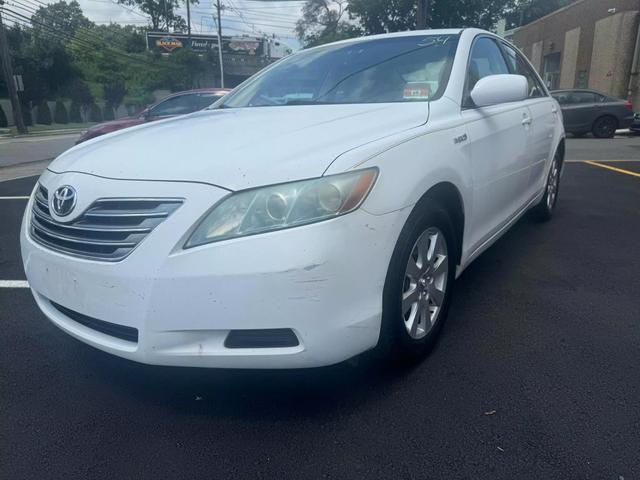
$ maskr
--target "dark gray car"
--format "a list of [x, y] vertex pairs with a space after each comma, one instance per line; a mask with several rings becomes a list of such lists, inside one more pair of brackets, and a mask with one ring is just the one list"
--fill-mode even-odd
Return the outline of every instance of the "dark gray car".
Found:
[[580, 137], [590, 132], [597, 138], [610, 138], [614, 136], [616, 129], [622, 129], [629, 128], [633, 121], [633, 108], [631, 102], [606, 95], [596, 91], [583, 89], [551, 91], [551, 95], [559, 102], [563, 114], [565, 131]]

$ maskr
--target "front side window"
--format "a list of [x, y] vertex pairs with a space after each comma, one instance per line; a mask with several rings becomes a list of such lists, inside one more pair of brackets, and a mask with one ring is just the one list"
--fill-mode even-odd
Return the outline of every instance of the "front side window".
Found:
[[227, 108], [324, 104], [369, 103], [426, 101], [438, 98], [445, 91], [458, 42], [458, 35], [420, 35], [351, 42], [344, 44], [330, 45], [298, 53], [284, 59], [229, 95], [217, 108]]
[[481, 79], [487, 76], [499, 74], [508, 74], [509, 72], [503, 56], [497, 44], [493, 39], [486, 37], [480, 37], [474, 42], [469, 60], [467, 79], [467, 90], [469, 94], [477, 82]]
[[534, 98], [546, 96], [545, 91], [535, 73], [523, 57], [517, 51], [507, 44], [503, 44], [505, 53], [509, 66], [510, 73], [524, 76], [527, 80], [528, 84], [528, 98]]

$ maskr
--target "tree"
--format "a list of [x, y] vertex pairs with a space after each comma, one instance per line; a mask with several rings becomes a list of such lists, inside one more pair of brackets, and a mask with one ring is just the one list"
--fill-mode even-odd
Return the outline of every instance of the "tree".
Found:
[[38, 105], [36, 109], [36, 123], [40, 124], [49, 125], [52, 123], [51, 113], [47, 102], [43, 100]]
[[302, 18], [296, 23], [296, 34], [306, 47], [308, 47], [361, 35], [363, 31], [355, 25], [346, 21], [344, 18], [346, 15], [346, 0], [307, 0], [302, 9]]
[[54, 122], [58, 124], [67, 124], [69, 121], [68, 114], [66, 108], [64, 104], [61, 100], [57, 100], [55, 105], [54, 116]]
[[370, 35], [414, 29], [416, 24], [416, 12], [417, 6], [415, 0], [351, 0], [349, 4], [349, 14], [351, 18], [357, 19], [366, 34]]
[[107, 51], [96, 57], [98, 73], [96, 78], [102, 86], [104, 98], [106, 102], [107, 107], [116, 108], [121, 104], [126, 93], [126, 76], [121, 63], [117, 61], [113, 53]]
[[74, 123], [80, 123], [83, 121], [82, 118], [80, 105], [77, 101], [72, 101], [71, 106], [70, 104], [69, 120]]
[[[185, 31], [187, 26], [185, 19], [176, 13], [177, 8], [181, 5], [181, 0], [117, 0], [117, 3], [137, 8], [149, 16], [152, 30], [164, 30], [168, 31], [172, 28], [178, 31]], [[199, 0], [186, 0], [193, 4], [197, 4]]]
[[[463, 2], [453, 2], [449, 0], [430, 0], [427, 15], [427, 22], [428, 28], [475, 27], [490, 29], [494, 26], [498, 19], [504, 16], [513, 6], [515, 0], [467, 0]], [[415, 29], [417, 4], [415, 0], [350, 0], [348, 9], [351, 19], [358, 21], [366, 34], [374, 34]]]
[[0, 105], [0, 128], [7, 128], [8, 126], [8, 121], [5, 113], [2, 107], [2, 105]]
[[89, 106], [89, 121], [92, 122], [99, 122], [103, 121], [102, 114], [100, 107], [94, 103]]
[[512, 28], [528, 24], [548, 14], [573, 2], [575, 0], [517, 0], [505, 17], [507, 21], [507, 28]]

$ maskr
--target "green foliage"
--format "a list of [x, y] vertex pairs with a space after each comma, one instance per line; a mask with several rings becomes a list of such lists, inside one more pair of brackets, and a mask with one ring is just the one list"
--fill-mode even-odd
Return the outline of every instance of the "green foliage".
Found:
[[[176, 10], [181, 7], [183, 2], [179, 0], [117, 0], [117, 3], [137, 8], [149, 16], [149, 20], [151, 24], [151, 28], [156, 31], [163, 29], [167, 31], [171, 28], [177, 31], [185, 31], [187, 26], [185, 19], [176, 13]], [[197, 4], [199, 0], [188, 0], [192, 4]]]
[[103, 109], [103, 120], [106, 121], [115, 120], [114, 109], [108, 105], [106, 105]]
[[345, 17], [347, 8], [345, 0], [307, 0], [302, 9], [302, 18], [296, 23], [296, 34], [306, 47], [313, 46], [362, 35], [362, 30], [358, 27], [346, 21]]
[[54, 116], [54, 122], [58, 124], [67, 124], [69, 121], [67, 110], [64, 104], [61, 100], [57, 100], [55, 105]]
[[98, 105], [94, 103], [89, 106], [89, 121], [92, 122], [100, 122], [103, 120], [101, 108]]
[[349, 4], [349, 13], [351, 17], [357, 18], [366, 34], [376, 34], [414, 29], [416, 24], [416, 0], [351, 0]]
[[49, 125], [52, 123], [51, 113], [47, 102], [43, 100], [38, 105], [36, 108], [36, 123], [40, 124]]
[[2, 107], [2, 105], [0, 105], [0, 128], [7, 128], [8, 126], [8, 121], [5, 113]]
[[[467, 0], [463, 2], [452, 2], [448, 0], [431, 0], [429, 4], [427, 24], [428, 28], [475, 27], [487, 29], [491, 29], [499, 19], [512, 9], [516, 0]], [[416, 29], [416, 22], [417, 4], [415, 0], [351, 0], [348, 7], [349, 15], [359, 22], [366, 34], [375, 34]]]
[[69, 116], [69, 120], [73, 123], [79, 123], [83, 121], [82, 117], [81, 112], [80, 104], [73, 100], [70, 106]]
[[530, 23], [558, 9], [568, 5], [575, 0], [517, 0], [514, 5], [509, 11], [505, 17], [507, 22], [507, 28], [513, 28]]

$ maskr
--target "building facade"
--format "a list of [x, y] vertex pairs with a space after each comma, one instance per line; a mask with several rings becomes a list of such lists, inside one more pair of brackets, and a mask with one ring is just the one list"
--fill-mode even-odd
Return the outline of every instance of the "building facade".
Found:
[[640, 92], [638, 86], [638, 60], [640, 38], [638, 28], [640, 17], [640, 0], [579, 0], [529, 24], [509, 32], [508, 37], [524, 53], [539, 72], [550, 89], [569, 88], [590, 88], [611, 95], [632, 100], [635, 104], [640, 105]]

